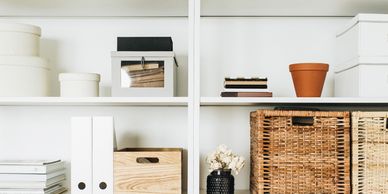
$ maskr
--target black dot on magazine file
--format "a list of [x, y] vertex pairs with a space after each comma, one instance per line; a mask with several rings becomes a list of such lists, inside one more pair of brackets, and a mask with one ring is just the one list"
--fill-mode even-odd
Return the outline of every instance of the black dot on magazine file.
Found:
[[99, 186], [101, 190], [105, 190], [107, 188], [107, 184], [105, 182], [101, 182], [99, 185]]
[[86, 184], [84, 182], [80, 182], [78, 185], [78, 187], [80, 190], [84, 190], [86, 188]]

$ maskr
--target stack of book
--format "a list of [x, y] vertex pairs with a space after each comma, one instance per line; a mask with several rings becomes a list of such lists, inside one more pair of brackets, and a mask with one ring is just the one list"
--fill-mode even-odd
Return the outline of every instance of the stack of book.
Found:
[[272, 93], [268, 89], [268, 80], [267, 78], [255, 77], [226, 77], [224, 83], [224, 91], [220, 93], [222, 97], [272, 97]]
[[58, 160], [54, 161], [0, 161], [0, 194], [59, 194], [63, 193], [68, 190], [61, 185], [65, 179], [65, 169], [64, 162]]

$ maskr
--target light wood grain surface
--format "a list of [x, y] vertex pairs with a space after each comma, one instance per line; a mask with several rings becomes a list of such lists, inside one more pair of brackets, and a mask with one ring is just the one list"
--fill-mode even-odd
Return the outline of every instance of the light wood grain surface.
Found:
[[[115, 193], [130, 194], [152, 193], [157, 194], [178, 194], [182, 193], [182, 155], [181, 151], [175, 151], [171, 152], [115, 152], [114, 157], [114, 175]], [[146, 157], [159, 158], [159, 163], [138, 163], [137, 158], [148, 158]]]

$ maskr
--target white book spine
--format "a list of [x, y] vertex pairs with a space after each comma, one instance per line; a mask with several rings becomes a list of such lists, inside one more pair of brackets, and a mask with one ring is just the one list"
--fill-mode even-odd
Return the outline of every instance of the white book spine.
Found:
[[49, 174], [0, 174], [0, 181], [9, 181], [7, 182], [14, 181], [28, 181], [37, 182], [41, 181], [42, 182], [46, 181], [51, 178], [59, 176], [65, 174], [65, 172], [64, 170], [60, 170]]
[[56, 163], [47, 165], [15, 165], [17, 164], [11, 165], [0, 165], [0, 174], [45, 174], [64, 169], [65, 167], [64, 162], [60, 162]]
[[7, 165], [1, 165], [0, 168], [0, 173], [5, 173], [3, 174], [10, 173], [25, 173], [44, 174], [46, 173], [46, 167], [44, 166], [25, 166]]
[[65, 188], [60, 185], [57, 185], [47, 189], [0, 189], [0, 194], [6, 194], [4, 193], [13, 194], [45, 194], [57, 192], [63, 190], [61, 191], [66, 190]]
[[46, 181], [33, 182], [29, 181], [0, 181], [0, 188], [17, 189], [42, 189], [53, 186], [59, 184], [65, 180], [66, 179], [65, 175], [61, 175], [57, 177], [55, 177]]
[[30, 190], [26, 190], [24, 191], [0, 191], [0, 194], [47, 194], [43, 191], [36, 191]]

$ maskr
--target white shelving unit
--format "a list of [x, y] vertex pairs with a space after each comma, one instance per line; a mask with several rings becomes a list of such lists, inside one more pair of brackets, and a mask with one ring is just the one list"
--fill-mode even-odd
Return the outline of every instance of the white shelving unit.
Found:
[[[235, 194], [250, 194], [249, 190], [235, 190]], [[206, 194], [206, 190], [202, 190], [201, 189], [200, 194]]]
[[[35, 0], [34, 3], [29, 3], [23, 0], [19, 1], [5, 0], [0, 2], [0, 16], [14, 16], [18, 17], [23, 16], [55, 16], [82, 16], [99, 16], [109, 17], [136, 16], [151, 16], [162, 17], [167, 16], [182, 17], [187, 17], [189, 13], [187, 8], [189, 4], [187, 0], [165, 0], [161, 1], [145, 0], [117, 0], [113, 1], [107, 0], [84, 0], [80, 1], [74, 0]], [[388, 2], [380, 0], [371, 0], [367, 1], [361, 0], [328, 0], [324, 1], [320, 0], [274, 0], [270, 1], [262, 0], [246, 0], [242, 1], [226, 0], [207, 0], [201, 2], [202, 6], [200, 12], [202, 16], [265, 16], [353, 16], [360, 12], [388, 12]]]
[[285, 97], [261, 98], [233, 98], [211, 97], [201, 97], [201, 106], [247, 106], [270, 105], [282, 105], [286, 104], [313, 105], [352, 105], [350, 104], [357, 105], [388, 105], [388, 98], [343, 98], [333, 97], [311, 98], [307, 98]]
[[[118, 130], [117, 135], [120, 147], [130, 146], [139, 147], [182, 147], [186, 150], [184, 168], [185, 190], [189, 194], [205, 193], [207, 170], [204, 161], [205, 155], [221, 143], [227, 144], [235, 151], [249, 159], [249, 112], [259, 108], [271, 108], [275, 106], [303, 106], [347, 110], [388, 110], [388, 98], [334, 98], [333, 93], [333, 72], [329, 71], [322, 98], [295, 98], [287, 64], [304, 61], [323, 61], [333, 64], [334, 58], [335, 32], [353, 16], [361, 12], [388, 13], [388, 2], [379, 0], [271, 0], [244, 0], [240, 1], [228, 0], [165, 0], [161, 1], [147, 0], [34, 0], [2, 0], [0, 4], [0, 21], [29, 23], [41, 26], [43, 31], [41, 49], [42, 57], [47, 58], [52, 66], [51, 72], [52, 96], [58, 96], [57, 73], [67, 71], [97, 72], [102, 75], [101, 90], [104, 97], [92, 98], [31, 97], [23, 98], [0, 97], [0, 157], [25, 157], [33, 159], [45, 157], [59, 157], [69, 162], [69, 118], [74, 115], [115, 115]], [[178, 97], [169, 98], [163, 97], [134, 98], [130, 97], [109, 97], [110, 79], [110, 51], [115, 50], [117, 36], [173, 36], [174, 48], [180, 66], [178, 70]], [[219, 93], [222, 89], [223, 76], [252, 74], [269, 77], [271, 87], [276, 97], [272, 98], [220, 98]], [[249, 164], [236, 178], [236, 194], [249, 194]]]
[[0, 97], [0, 106], [187, 106], [188, 102], [188, 97], [146, 97], [142, 98], [130, 97], [97, 97], [75, 98], [49, 97]]

